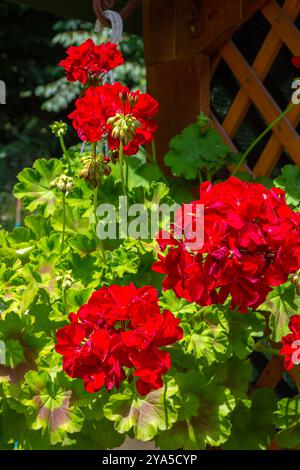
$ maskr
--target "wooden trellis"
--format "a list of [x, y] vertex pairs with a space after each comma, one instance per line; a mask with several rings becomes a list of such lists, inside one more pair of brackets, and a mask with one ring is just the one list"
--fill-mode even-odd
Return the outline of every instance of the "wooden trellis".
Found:
[[[161, 104], [161, 113], [159, 119], [158, 156], [163, 167], [163, 157], [167, 150], [169, 139], [194, 120], [201, 110], [211, 114], [216, 128], [232, 149], [237, 150], [233, 141], [250, 108], [254, 106], [262, 117], [266, 125], [270, 124], [282, 111], [264, 84], [265, 79], [283, 45], [289, 49], [291, 56], [300, 54], [300, 33], [294, 23], [300, 12], [300, 0], [285, 0], [283, 7], [279, 6], [276, 0], [223, 0], [222, 2], [215, 0], [208, 2], [204, 0], [143, 0], [145, 49], [147, 65], [149, 90], [158, 98]], [[300, 137], [295, 129], [300, 121], [300, 106], [295, 106], [272, 130], [271, 135], [252, 172], [257, 176], [270, 176], [285, 148], [294, 163], [300, 166]], [[209, 101], [211, 82], [221, 58], [225, 62], [240, 85], [240, 89], [235, 97], [223, 122], [218, 122], [217, 118], [211, 113]], [[271, 27], [253, 63], [249, 64], [232, 40], [234, 34], [252, 15], [260, 11]]]
[[[300, 33], [293, 22], [300, 12], [300, 0], [286, 0], [282, 9], [275, 0], [270, 0], [261, 8], [261, 12], [270, 23], [270, 30], [259, 51], [251, 67], [231, 40], [225, 43], [218, 52], [218, 59], [223, 58], [238, 81], [241, 87], [232, 104], [222, 124], [223, 130], [231, 142], [246, 115], [252, 103], [257, 108], [267, 124], [271, 123], [282, 111], [268, 91], [263, 82], [283, 44], [287, 46], [292, 55], [300, 55]], [[274, 127], [270, 138], [253, 170], [255, 176], [270, 176], [284, 148], [286, 149], [294, 162], [300, 166], [300, 137], [295, 128], [300, 120], [300, 106], [295, 106], [286, 117], [281, 120], [279, 124]]]

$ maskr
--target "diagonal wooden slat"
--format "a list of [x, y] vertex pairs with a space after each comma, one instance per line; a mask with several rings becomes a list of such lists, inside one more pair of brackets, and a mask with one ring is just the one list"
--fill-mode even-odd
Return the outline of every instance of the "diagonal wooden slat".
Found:
[[[283, 43], [282, 39], [278, 35], [272, 28], [266, 38], [252, 66], [257, 75], [263, 82], [280, 49]], [[223, 126], [227, 134], [232, 138], [236, 133], [247, 113], [251, 105], [251, 100], [245, 91], [241, 89], [234, 100], [228, 113], [223, 122]], [[295, 20], [300, 11], [300, 0], [285, 0], [284, 9], [291, 19]], [[300, 39], [299, 41], [299, 56], [300, 54]], [[298, 31], [299, 39], [300, 35]]]
[[[254, 176], [265, 176], [269, 177], [276, 165], [282, 153], [283, 148], [280, 142], [274, 134], [270, 138], [253, 170]], [[300, 105], [293, 108], [287, 116], [290, 121], [295, 127], [299, 124], [300, 120]]]
[[[282, 112], [272, 97], [259, 79], [257, 75], [240, 53], [231, 40], [221, 48], [220, 53], [231, 69], [245, 91], [249, 96], [267, 123], [268, 125], [275, 120]], [[300, 164], [300, 155], [299, 151], [300, 145], [300, 138], [298, 134], [286, 117], [273, 127], [273, 131], [282, 144], [288, 151], [295, 163]]]
[[255, 389], [264, 387], [268, 387], [274, 389], [280, 381], [284, 370], [283, 366], [283, 362], [279, 356], [273, 356], [266, 366], [262, 373], [258, 379], [255, 385]]
[[271, 24], [273, 29], [278, 35], [294, 55], [300, 55], [300, 48], [299, 39], [300, 35], [298, 29], [294, 24], [289, 17], [278, 4], [278, 3], [272, 0], [266, 4], [261, 10], [264, 15]]

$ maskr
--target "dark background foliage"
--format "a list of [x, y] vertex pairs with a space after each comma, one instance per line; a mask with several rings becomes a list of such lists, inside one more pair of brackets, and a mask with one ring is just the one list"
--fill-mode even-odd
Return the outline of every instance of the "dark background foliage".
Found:
[[[56, 65], [63, 56], [65, 48], [72, 44], [78, 44], [85, 40], [90, 34], [93, 38], [93, 24], [75, 20], [65, 19], [24, 6], [13, 4], [6, 0], [0, 2], [0, 50], [1, 64], [0, 79], [6, 83], [6, 105], [0, 106], [0, 199], [1, 211], [0, 222], [9, 228], [14, 222], [15, 203], [11, 193], [12, 188], [16, 181], [16, 176], [23, 167], [31, 166], [35, 158], [55, 156], [60, 152], [58, 143], [49, 130], [49, 125], [55, 120], [67, 120], [67, 116], [73, 106], [72, 102], [80, 90], [77, 85], [66, 83], [62, 69]], [[127, 62], [116, 78], [121, 80], [132, 87], [138, 86], [145, 87], [145, 74], [142, 39], [133, 36], [124, 35], [121, 46]], [[99, 35], [94, 35], [95, 40], [109, 40], [109, 32], [105, 31]], [[71, 130], [68, 144], [76, 143], [78, 139]]]

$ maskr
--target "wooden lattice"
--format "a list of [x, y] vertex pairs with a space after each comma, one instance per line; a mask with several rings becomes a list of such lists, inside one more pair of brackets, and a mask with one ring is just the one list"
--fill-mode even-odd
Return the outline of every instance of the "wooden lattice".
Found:
[[[236, 150], [233, 140], [250, 107], [254, 105], [264, 119], [266, 125], [270, 124], [282, 111], [263, 83], [282, 46], [286, 45], [292, 55], [300, 55], [300, 33], [294, 23], [300, 12], [300, 0], [286, 0], [282, 8], [275, 0], [270, 0], [264, 4], [260, 10], [270, 25], [270, 29], [252, 65], [247, 62], [231, 38], [222, 46], [211, 60], [211, 77], [214, 73], [221, 59], [224, 60], [239, 83], [240, 87], [222, 124], [212, 115], [213, 120], [216, 128], [233, 150]], [[294, 163], [300, 166], [300, 136], [295, 129], [300, 121], [300, 106], [295, 106], [273, 129], [266, 145], [252, 171], [255, 176], [270, 176], [276, 165], [284, 149], [286, 149]], [[282, 379], [284, 371], [282, 356], [273, 356], [264, 369], [257, 381], [254, 388], [267, 387], [275, 389]], [[299, 390], [300, 384], [300, 374], [296, 371], [290, 371], [289, 375]], [[281, 345], [272, 345], [276, 348]]]
[[[283, 44], [287, 46], [292, 55], [300, 55], [300, 33], [294, 23], [300, 12], [300, 0], [286, 0], [282, 9], [275, 0], [270, 0], [264, 4], [260, 10], [270, 25], [270, 30], [261, 47], [254, 61], [250, 66], [231, 39], [224, 44], [211, 62], [212, 70], [212, 76], [221, 58], [224, 60], [240, 84], [240, 88], [222, 124], [213, 116], [216, 127], [230, 146], [235, 150], [233, 140], [249, 109], [253, 104], [268, 126], [282, 111], [263, 83]], [[270, 176], [278, 161], [283, 149], [287, 150], [294, 163], [300, 166], [300, 137], [295, 128], [300, 121], [300, 106], [295, 106], [286, 117], [281, 120], [279, 124], [273, 127], [271, 135], [253, 170], [254, 176]]]

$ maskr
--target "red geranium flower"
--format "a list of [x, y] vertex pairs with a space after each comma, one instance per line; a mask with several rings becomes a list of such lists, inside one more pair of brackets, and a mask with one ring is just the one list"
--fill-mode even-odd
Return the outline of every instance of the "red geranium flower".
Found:
[[[98, 142], [106, 133], [108, 136], [108, 142], [109, 146], [112, 150], [119, 149], [120, 145], [120, 141], [112, 136], [113, 127], [107, 123], [108, 119], [120, 114], [124, 116], [132, 116], [140, 123], [140, 127], [135, 130], [135, 134], [130, 142], [124, 148], [125, 155], [134, 155], [138, 150], [139, 146], [148, 144], [152, 141], [157, 125], [153, 119], [157, 113], [159, 106], [156, 100], [148, 94], [138, 91], [131, 93], [129, 89], [125, 87], [120, 83], [116, 83], [112, 85], [107, 84], [96, 88], [91, 87], [87, 89], [83, 97], [76, 100], [76, 110], [69, 115], [75, 129], [76, 129], [81, 140], [85, 141]], [[131, 97], [126, 102], [120, 97]]]
[[[200, 188], [200, 199], [193, 202], [188, 223], [183, 222], [184, 237], [179, 238], [177, 227], [166, 237], [159, 233], [158, 240], [163, 251], [169, 246], [165, 255], [159, 254], [159, 261], [154, 264], [153, 269], [167, 275], [163, 282], [163, 289], [173, 289], [177, 296], [202, 305], [210, 305], [216, 303], [224, 303], [230, 294], [232, 308], [236, 308], [245, 313], [249, 307], [256, 309], [265, 299], [272, 287], [287, 281], [289, 275], [297, 271], [300, 266], [300, 235], [299, 214], [292, 211], [286, 204], [284, 191], [278, 188], [266, 189], [263, 185], [252, 183], [248, 184], [232, 177], [226, 181], [214, 185], [208, 182], [203, 183]], [[190, 244], [191, 229], [200, 203], [204, 206], [204, 246], [195, 248]]]
[[296, 365], [300, 364], [300, 315], [295, 315], [290, 318], [289, 327], [291, 333], [283, 337], [282, 338], [282, 347], [279, 354], [286, 356], [284, 358], [284, 365], [285, 369], [290, 370]]
[[149, 286], [138, 288], [131, 284], [123, 287], [114, 285], [103, 288], [93, 294], [87, 304], [81, 307], [77, 314], [71, 313], [69, 317], [71, 323], [58, 330], [56, 336], [57, 340], [56, 351], [63, 355], [63, 368], [70, 377], [83, 379], [86, 390], [92, 393], [97, 391], [104, 386], [109, 390], [119, 387], [121, 383], [126, 377], [126, 369], [132, 370], [133, 376], [138, 377], [136, 387], [140, 394], [145, 395], [151, 391], [162, 386], [162, 375], [168, 371], [171, 365], [170, 354], [158, 348], [169, 345], [182, 338], [183, 332], [179, 325], [180, 320], [175, 318], [172, 313], [165, 310], [161, 314], [158, 304], [157, 290]]
[[295, 67], [300, 68], [300, 57], [296, 56], [295, 55], [292, 59], [292, 62]]
[[69, 82], [79, 81], [84, 84], [89, 80], [100, 80], [105, 73], [124, 63], [123, 57], [121, 53], [117, 48], [116, 44], [110, 42], [99, 45], [95, 45], [92, 39], [87, 39], [84, 43], [79, 46], [72, 46], [67, 49], [67, 58], [59, 62], [60, 66], [64, 67]]

